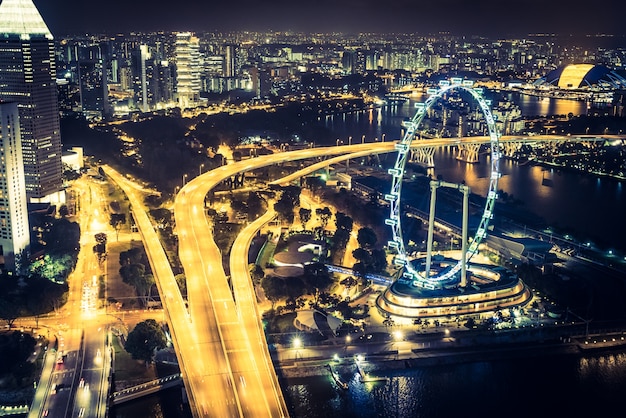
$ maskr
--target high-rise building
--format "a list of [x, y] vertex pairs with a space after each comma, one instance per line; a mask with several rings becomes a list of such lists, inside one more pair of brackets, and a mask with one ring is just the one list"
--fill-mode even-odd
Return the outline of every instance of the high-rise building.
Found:
[[103, 55], [98, 45], [91, 45], [78, 48], [79, 52], [78, 57], [78, 76], [80, 88], [81, 107], [84, 115], [87, 119], [99, 119], [109, 117], [108, 93], [106, 65]]
[[230, 78], [235, 77], [236, 73], [236, 45], [232, 44], [226, 44], [224, 47], [224, 66], [223, 73], [224, 77]]
[[65, 199], [62, 190], [62, 156], [56, 76], [55, 50], [53, 37], [41, 16], [31, 0], [3, 0], [0, 4], [0, 100], [18, 103], [25, 180], [28, 199], [34, 202], [61, 202]]
[[146, 73], [146, 61], [150, 58], [150, 54], [147, 45], [142, 44], [139, 48], [140, 60], [140, 72], [141, 104], [141, 112], [148, 112], [150, 107], [148, 101], [148, 89]]
[[28, 249], [30, 241], [26, 192], [22, 154], [18, 105], [17, 103], [6, 103], [0, 102], [0, 255], [3, 259], [0, 263], [4, 265], [4, 269], [8, 271], [15, 271], [19, 265], [22, 257]]
[[188, 32], [177, 33], [175, 46], [176, 64], [177, 95], [179, 106], [182, 108], [197, 106], [200, 96], [201, 82], [200, 71], [201, 67], [200, 64], [199, 39]]

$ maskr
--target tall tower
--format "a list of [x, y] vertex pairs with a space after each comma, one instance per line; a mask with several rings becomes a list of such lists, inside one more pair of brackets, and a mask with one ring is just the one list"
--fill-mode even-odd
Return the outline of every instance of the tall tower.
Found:
[[199, 39], [188, 32], [181, 32], [176, 34], [176, 43], [175, 52], [176, 56], [177, 84], [177, 92], [179, 105], [183, 109], [187, 107], [193, 107], [198, 104], [201, 87], [200, 66]]
[[236, 73], [236, 45], [232, 44], [226, 44], [224, 48], [225, 53], [224, 56], [224, 67], [223, 71], [224, 77], [230, 78], [235, 77]]
[[109, 115], [108, 96], [108, 91], [106, 71], [106, 63], [99, 45], [91, 45], [78, 47], [78, 74], [80, 89], [81, 105], [83, 113], [87, 119], [100, 118], [105, 118]]
[[0, 101], [14, 102], [18, 104], [21, 133], [23, 161], [27, 196], [32, 202], [60, 202], [64, 200], [62, 190], [62, 175], [60, 126], [56, 82], [56, 70], [54, 40], [48, 28], [31, 0], [3, 0], [0, 4]]
[[143, 44], [139, 47], [140, 58], [140, 62], [141, 70], [140, 68], [141, 76], [141, 112], [149, 112], [148, 95], [148, 89], [146, 71], [146, 62], [150, 57], [150, 53], [147, 45]]
[[30, 244], [27, 202], [21, 142], [18, 103], [0, 103], [0, 254], [3, 259], [4, 269], [14, 272], [19, 267], [21, 256]]

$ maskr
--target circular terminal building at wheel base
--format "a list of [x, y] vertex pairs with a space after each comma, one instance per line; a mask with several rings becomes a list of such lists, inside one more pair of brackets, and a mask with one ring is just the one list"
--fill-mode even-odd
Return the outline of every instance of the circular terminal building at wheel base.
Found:
[[[392, 228], [393, 238], [387, 245], [397, 252], [393, 262], [402, 268], [400, 277], [377, 298], [377, 307], [383, 314], [407, 318], [429, 318], [456, 315], [474, 315], [493, 311], [503, 308], [524, 306], [532, 299], [532, 292], [515, 274], [504, 268], [493, 265], [470, 263], [471, 258], [477, 253], [482, 239], [486, 237], [489, 223], [493, 216], [493, 209], [497, 194], [497, 185], [499, 177], [499, 136], [494, 119], [489, 108], [489, 102], [482, 97], [482, 89], [472, 87], [471, 81], [459, 79], [441, 81], [438, 89], [428, 89], [429, 98], [423, 103], [417, 103], [414, 117], [404, 124], [406, 132], [402, 140], [396, 144], [397, 156], [395, 166], [388, 171], [392, 178], [391, 192], [384, 197], [390, 204], [390, 217], [384, 222]], [[406, 253], [402, 234], [400, 209], [401, 191], [405, 165], [417, 130], [430, 107], [450, 90], [459, 90], [469, 93], [481, 108], [489, 131], [491, 154], [491, 168], [489, 188], [485, 206], [475, 236], [470, 240], [467, 236], [467, 200], [470, 189], [463, 185], [455, 185], [438, 180], [431, 182], [431, 197], [427, 256], [411, 261]], [[464, 206], [462, 248], [459, 260], [432, 255], [435, 192], [438, 187], [453, 187], [463, 192], [465, 199]]]

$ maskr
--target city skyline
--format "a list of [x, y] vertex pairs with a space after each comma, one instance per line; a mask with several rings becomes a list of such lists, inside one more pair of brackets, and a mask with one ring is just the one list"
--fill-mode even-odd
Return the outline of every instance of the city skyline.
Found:
[[626, 4], [616, 0], [608, 0], [590, 20], [588, 10], [565, 1], [541, 2], [532, 0], [512, 6], [493, 0], [471, 3], [460, 0], [444, 0], [434, 3], [425, 3], [408, 0], [397, 0], [392, 3], [348, 0], [336, 1], [323, 0], [312, 3], [290, 2], [283, 0], [268, 2], [256, 2], [245, 0], [236, 3], [188, 1], [172, 10], [168, 3], [142, 0], [129, 3], [118, 0], [109, 1], [106, 8], [95, 10], [93, 4], [68, 0], [58, 0], [53, 3], [36, 0], [35, 4], [54, 34], [168, 31], [234, 31], [238, 30], [261, 31], [335, 32], [387, 32], [426, 33], [449, 32], [456, 35], [511, 36], [538, 33], [569, 35], [586, 35], [609, 34], [620, 38], [626, 36], [626, 30], [620, 20], [626, 9]]

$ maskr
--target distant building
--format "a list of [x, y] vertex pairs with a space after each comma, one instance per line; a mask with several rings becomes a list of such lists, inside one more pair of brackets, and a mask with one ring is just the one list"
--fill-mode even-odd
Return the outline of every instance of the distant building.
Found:
[[72, 170], [78, 172], [84, 167], [83, 156], [83, 147], [73, 147], [63, 152], [62, 160], [64, 165], [68, 167]]
[[1, 262], [7, 271], [15, 271], [19, 266], [21, 257], [30, 245], [30, 235], [28, 217], [26, 192], [20, 130], [18, 103], [0, 103], [0, 231], [0, 254], [2, 258]]
[[27, 195], [31, 202], [61, 202], [65, 199], [62, 190], [62, 156], [58, 98], [56, 84], [56, 64], [54, 38], [31, 0], [3, 0], [0, 4], [0, 81], [0, 101], [14, 102], [18, 103], [23, 159], [23, 166]]
[[535, 82], [536, 85], [548, 85], [556, 87], [560, 89], [580, 89], [605, 90], [626, 89], [626, 74], [622, 71], [615, 71], [601, 65], [585, 64], [571, 64], [557, 68]]
[[231, 78], [236, 76], [237, 69], [236, 62], [236, 45], [232, 44], [228, 44], [224, 46], [224, 59], [223, 76], [227, 78]]
[[79, 47], [78, 74], [80, 90], [81, 108], [83, 113], [87, 119], [100, 119], [108, 117], [110, 114], [108, 102], [108, 90], [106, 72], [106, 64], [104, 58], [98, 45], [90, 45], [89, 47]]
[[176, 78], [177, 82], [176, 86], [178, 102], [181, 109], [197, 106], [199, 102], [201, 89], [199, 39], [188, 32], [181, 32], [176, 34], [176, 44], [175, 48], [176, 62]]

